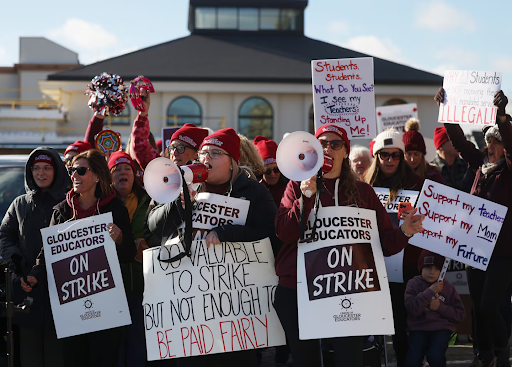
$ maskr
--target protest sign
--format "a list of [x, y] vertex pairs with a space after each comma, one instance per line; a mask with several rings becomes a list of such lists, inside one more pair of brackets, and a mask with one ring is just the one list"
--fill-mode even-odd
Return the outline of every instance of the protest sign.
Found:
[[[211, 229], [226, 224], [245, 225], [250, 204], [250, 201], [232, 197], [210, 193], [198, 193], [194, 199], [192, 217], [192, 224], [194, 229]], [[185, 225], [182, 223], [181, 228]]]
[[143, 263], [145, 283], [144, 300], [143, 300], [148, 360], [168, 359], [238, 351], [286, 344], [283, 330], [272, 304], [274, 291], [278, 281], [274, 268], [274, 258], [269, 238], [260, 241], [248, 242], [229, 242], [207, 247], [205, 240], [192, 241], [191, 256], [169, 264], [157, 259], [167, 259], [183, 251], [182, 244], [175, 240], [170, 240], [162, 247], [145, 250]]
[[497, 109], [493, 104], [494, 94], [501, 89], [502, 77], [502, 73], [491, 71], [459, 70], [447, 70], [444, 76], [443, 87], [445, 91], [445, 99], [444, 103], [440, 105], [438, 118], [438, 122], [443, 123], [451, 123], [477, 125], [486, 125], [495, 123]]
[[312, 60], [313, 103], [314, 109], [315, 130], [326, 124], [333, 124], [344, 128], [347, 132], [349, 139], [370, 139], [376, 136], [375, 117], [375, 101], [373, 63], [373, 57], [365, 58], [341, 59]]
[[58, 339], [131, 324], [131, 320], [126, 298], [116, 247], [108, 232], [107, 225], [113, 222], [111, 212], [41, 229], [43, 241], [50, 299], [55, 326]]
[[408, 242], [419, 247], [482, 270], [486, 270], [503, 223], [508, 208], [490, 201], [477, 197], [430, 180], [425, 180], [417, 205], [418, 210], [417, 214], [426, 214], [423, 224], [424, 231], [415, 235]]
[[466, 270], [466, 266], [460, 262], [451, 260], [449, 266], [445, 275], [445, 279], [449, 281], [455, 288], [460, 295], [470, 295], [469, 290]]
[[170, 146], [171, 142], [171, 139], [172, 135], [181, 127], [168, 127], [166, 128], [162, 128], [162, 143], [163, 141], [162, 148], [162, 153], [164, 153], [167, 147]]
[[418, 113], [417, 106], [414, 102], [409, 104], [405, 104], [386, 106], [381, 106], [376, 108], [377, 120], [377, 132], [379, 133], [388, 128], [393, 128], [403, 133], [405, 131], [404, 127], [406, 122], [411, 118], [418, 118]]
[[[299, 336], [301, 340], [323, 338], [365, 335], [385, 335], [394, 334], [394, 330], [389, 287], [379, 235], [375, 211], [350, 207], [323, 207], [318, 210], [316, 221], [316, 234], [311, 242], [298, 244], [297, 271], [298, 310], [299, 316]], [[312, 213], [307, 222], [305, 237], [311, 236], [312, 229], [315, 218]]]

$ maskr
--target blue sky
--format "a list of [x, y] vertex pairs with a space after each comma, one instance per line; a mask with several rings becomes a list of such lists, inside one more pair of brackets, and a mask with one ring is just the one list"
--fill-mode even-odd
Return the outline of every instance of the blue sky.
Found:
[[[507, 26], [512, 3], [500, 2], [500, 7], [494, 9], [475, 0], [460, 1], [438, 0], [400, 1], [361, 0], [355, 1], [331, 0], [310, 0], [306, 11], [305, 32], [307, 36], [422, 69], [442, 74], [445, 69], [471, 69], [504, 71], [504, 91], [508, 84], [512, 85], [512, 52], [507, 41], [511, 38], [512, 28]], [[3, 4], [3, 25], [0, 37], [0, 66], [9, 66], [19, 61], [19, 36], [44, 36], [78, 53], [80, 62], [86, 64], [188, 35], [187, 24], [188, 0], [102, 1], [42, 1], [26, 0], [22, 2], [11, 1]]]

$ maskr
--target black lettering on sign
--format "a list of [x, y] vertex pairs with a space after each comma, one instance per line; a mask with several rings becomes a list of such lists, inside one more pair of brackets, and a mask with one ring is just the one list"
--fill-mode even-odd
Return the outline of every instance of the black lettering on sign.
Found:
[[358, 243], [356, 244], [339, 245], [326, 247], [305, 253], [305, 258], [306, 274], [309, 298], [310, 301], [343, 295], [366, 292], [376, 291], [380, 291], [380, 285], [372, 250], [370, 243]]

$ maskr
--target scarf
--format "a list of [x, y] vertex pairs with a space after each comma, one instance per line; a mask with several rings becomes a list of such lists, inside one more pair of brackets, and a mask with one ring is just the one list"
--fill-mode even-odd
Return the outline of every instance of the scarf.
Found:
[[504, 157], [493, 163], [484, 163], [482, 166], [482, 173], [485, 175], [487, 175], [491, 173], [503, 163], [505, 162], [505, 158]]
[[135, 213], [138, 206], [138, 199], [135, 193], [133, 191], [127, 196], [125, 204], [127, 209], [128, 209], [130, 219], [130, 223], [132, 221]]

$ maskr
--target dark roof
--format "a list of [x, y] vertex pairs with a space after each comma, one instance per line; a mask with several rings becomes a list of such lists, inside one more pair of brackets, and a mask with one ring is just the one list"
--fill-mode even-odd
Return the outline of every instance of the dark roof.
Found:
[[[326, 59], [367, 57], [367, 55], [331, 44], [306, 37], [302, 35], [272, 35], [239, 33], [227, 35], [192, 35], [92, 64], [49, 75], [48, 80], [88, 80], [104, 71], [119, 74], [126, 82], [142, 74], [153, 81], [181, 81], [252, 82], [289, 83], [311, 83], [311, 59]], [[374, 57], [375, 84], [402, 85], [430, 85], [441, 86], [443, 78], [437, 75]]]

